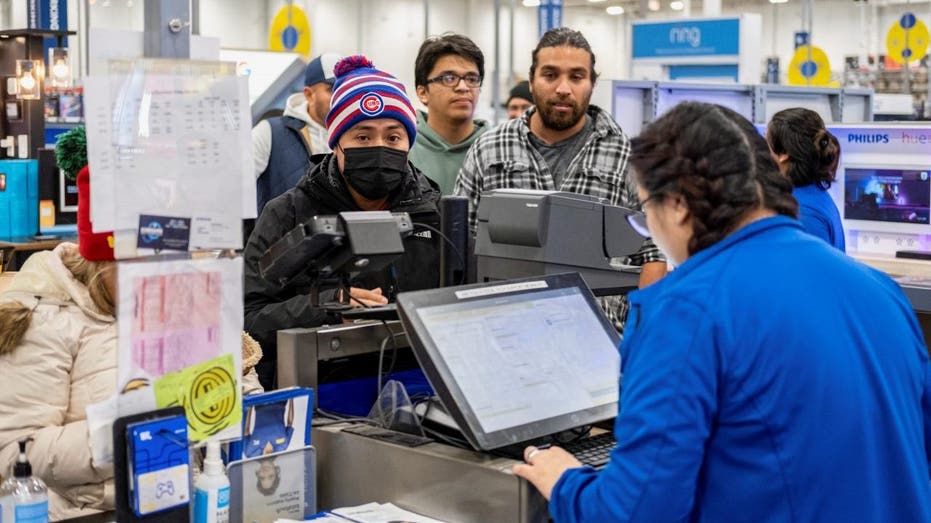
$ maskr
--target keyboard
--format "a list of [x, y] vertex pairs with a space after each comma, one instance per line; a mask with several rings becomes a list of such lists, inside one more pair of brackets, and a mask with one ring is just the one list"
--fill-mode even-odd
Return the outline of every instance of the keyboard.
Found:
[[610, 453], [616, 445], [616, 441], [612, 432], [606, 432], [598, 435], [561, 445], [564, 449], [572, 454], [581, 462], [598, 470], [604, 468], [609, 461]]

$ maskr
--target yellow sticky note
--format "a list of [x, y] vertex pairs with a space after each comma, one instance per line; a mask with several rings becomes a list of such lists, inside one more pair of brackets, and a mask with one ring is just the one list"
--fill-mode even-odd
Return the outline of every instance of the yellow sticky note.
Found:
[[157, 406], [161, 408], [180, 405], [184, 407], [189, 428], [188, 438], [193, 442], [202, 441], [235, 424], [241, 423], [242, 415], [241, 397], [238, 393], [239, 383], [237, 379], [232, 354], [228, 354], [166, 375], [154, 382], [154, 389]]

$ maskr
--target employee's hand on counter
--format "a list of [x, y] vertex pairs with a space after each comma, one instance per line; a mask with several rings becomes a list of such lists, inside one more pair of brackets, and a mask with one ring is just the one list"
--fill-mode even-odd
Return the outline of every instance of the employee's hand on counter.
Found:
[[549, 500], [554, 486], [565, 471], [569, 469], [582, 467], [582, 463], [571, 454], [560, 447], [550, 447], [543, 450], [533, 446], [528, 446], [523, 453], [526, 464], [515, 465], [512, 470], [515, 474], [524, 478], [533, 484], [547, 500]]
[[[387, 297], [383, 296], [381, 288], [377, 288], [371, 290], [353, 287], [351, 287], [350, 290], [351, 299], [348, 300], [348, 304], [352, 307], [361, 307], [366, 306], [373, 307], [385, 305], [388, 303]], [[341, 296], [341, 301], [343, 301]]]

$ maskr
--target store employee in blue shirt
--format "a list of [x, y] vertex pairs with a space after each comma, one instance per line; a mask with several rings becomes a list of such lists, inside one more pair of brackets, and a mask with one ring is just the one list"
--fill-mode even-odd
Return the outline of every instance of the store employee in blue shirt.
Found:
[[802, 229], [789, 178], [780, 175], [763, 140], [748, 121], [724, 107], [684, 102], [653, 123], [632, 144], [632, 158], [646, 224], [655, 242], [678, 268], [664, 279], [630, 295], [631, 310], [621, 350], [623, 370], [620, 410], [615, 427], [617, 445], [606, 468], [600, 472], [584, 467], [562, 448], [528, 449], [514, 472], [530, 480], [550, 501], [550, 512], [556, 522], [692, 521], [765, 522], [906, 522], [931, 521], [928, 454], [931, 431], [931, 367], [916, 319], [900, 289], [890, 278], [849, 258]]
[[840, 146], [838, 140], [825, 127], [823, 120], [816, 112], [803, 108], [791, 108], [775, 113], [767, 128], [766, 137], [773, 157], [781, 173], [789, 177], [794, 186], [793, 193], [799, 204], [799, 218], [806, 231], [822, 239], [845, 253], [845, 237], [838, 208], [827, 191], [834, 182], [840, 155]]

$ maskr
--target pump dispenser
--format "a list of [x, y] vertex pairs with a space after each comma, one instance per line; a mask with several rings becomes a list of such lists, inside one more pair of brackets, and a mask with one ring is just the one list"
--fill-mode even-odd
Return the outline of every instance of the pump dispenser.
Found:
[[18, 523], [48, 523], [48, 504], [47, 487], [41, 480], [32, 476], [32, 468], [27, 458], [26, 451], [26, 445], [31, 439], [19, 441], [19, 456], [14, 468], [13, 477], [6, 480], [0, 486], [0, 521]]
[[207, 445], [207, 451], [202, 474], [200, 474], [195, 482], [194, 505], [194, 523], [229, 523], [230, 482], [226, 475], [220, 453], [220, 447], [218, 442], [209, 441]]

